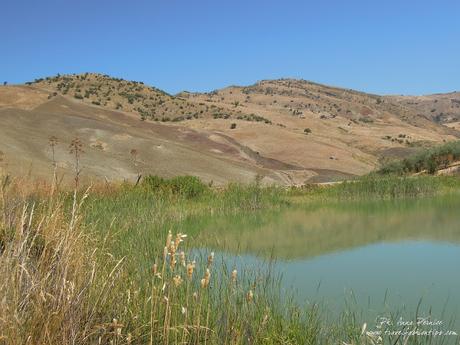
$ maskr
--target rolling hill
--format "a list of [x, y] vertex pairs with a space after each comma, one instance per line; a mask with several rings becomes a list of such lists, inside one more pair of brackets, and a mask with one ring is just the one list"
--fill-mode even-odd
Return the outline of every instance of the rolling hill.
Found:
[[[322, 182], [346, 178], [367, 173], [388, 159], [406, 156], [424, 147], [458, 138], [460, 134], [455, 128], [457, 108], [445, 110], [446, 104], [456, 104], [459, 94], [424, 96], [428, 101], [417, 101], [407, 96], [380, 96], [293, 79], [265, 80], [250, 86], [233, 86], [207, 93], [183, 92], [177, 95], [170, 95], [156, 88], [135, 82], [93, 73], [76, 75], [61, 75], [36, 80], [25, 85], [0, 86], [0, 149], [3, 169], [18, 174], [30, 174], [43, 177], [50, 176], [52, 168], [52, 148], [47, 142], [52, 135], [58, 138], [58, 144], [55, 148], [55, 159], [61, 174], [70, 179], [72, 175], [72, 157], [68, 154], [70, 141], [78, 136], [84, 144], [84, 152], [82, 156], [83, 176], [89, 179], [132, 180], [139, 174], [157, 174], [163, 176], [190, 174], [218, 184], [230, 181], [248, 182], [261, 175], [263, 182], [289, 185], [310, 182]], [[432, 114], [438, 112], [448, 115], [439, 118]]]

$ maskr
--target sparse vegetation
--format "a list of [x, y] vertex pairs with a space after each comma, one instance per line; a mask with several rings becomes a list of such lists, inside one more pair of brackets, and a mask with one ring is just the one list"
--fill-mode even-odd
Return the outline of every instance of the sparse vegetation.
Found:
[[237, 119], [247, 121], [263, 122], [267, 124], [272, 124], [272, 122], [270, 120], [258, 115], [254, 114], [248, 114], [250, 115], [245, 114], [243, 115], [239, 115], [238, 114]]
[[422, 152], [411, 157], [398, 161], [388, 163], [378, 170], [378, 174], [393, 174], [400, 175], [425, 172], [429, 174], [433, 174], [440, 169], [446, 168], [452, 163], [460, 160], [460, 141], [455, 141], [430, 149], [425, 150]]
[[[55, 88], [57, 92], [64, 95], [73, 92], [75, 98], [81, 100], [88, 100], [91, 104], [98, 105], [102, 105], [110, 109], [139, 113], [142, 120], [171, 121], [178, 122], [206, 116], [227, 119], [233, 116], [233, 110], [226, 110], [220, 107], [216, 107], [211, 111], [208, 106], [202, 103], [198, 104], [190, 102], [183, 98], [171, 96], [160, 90], [153, 87], [146, 86], [141, 82], [132, 82], [117, 78], [113, 78], [105, 75], [85, 73], [81, 75], [58, 75], [54, 77], [36, 79], [32, 84], [44, 85], [48, 88]], [[233, 103], [234, 108], [239, 107], [239, 102]]]

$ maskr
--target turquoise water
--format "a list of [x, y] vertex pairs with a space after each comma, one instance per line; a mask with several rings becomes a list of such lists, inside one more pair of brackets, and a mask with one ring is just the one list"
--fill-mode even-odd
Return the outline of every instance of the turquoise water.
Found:
[[351, 309], [361, 315], [363, 320], [372, 325], [377, 318], [383, 315], [397, 315], [405, 318], [412, 318], [416, 315], [441, 320], [445, 329], [452, 329], [460, 334], [460, 255], [460, 199], [456, 195], [419, 200], [363, 202], [328, 204], [317, 204], [235, 218], [214, 219], [203, 225], [208, 248], [218, 251], [228, 267], [236, 267], [241, 270], [270, 268], [271, 272], [282, 276], [281, 285], [286, 295], [292, 294], [298, 303], [320, 303], [335, 313]]

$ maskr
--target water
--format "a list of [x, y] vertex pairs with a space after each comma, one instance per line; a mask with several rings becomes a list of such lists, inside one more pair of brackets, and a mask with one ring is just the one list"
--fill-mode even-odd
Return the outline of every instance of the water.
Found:
[[286, 209], [281, 211], [250, 214], [242, 217], [213, 219], [197, 226], [205, 228], [201, 240], [206, 241], [207, 247], [217, 249], [229, 267], [265, 267], [274, 258], [273, 271], [282, 275], [282, 289], [288, 293], [293, 293], [299, 303], [321, 303], [337, 313], [346, 308], [358, 311], [370, 324], [379, 316], [398, 313], [402, 318], [412, 318], [416, 314], [442, 320], [445, 328], [452, 328], [460, 334], [460, 275], [460, 198], [452, 195], [420, 200], [332, 203], [318, 203]]

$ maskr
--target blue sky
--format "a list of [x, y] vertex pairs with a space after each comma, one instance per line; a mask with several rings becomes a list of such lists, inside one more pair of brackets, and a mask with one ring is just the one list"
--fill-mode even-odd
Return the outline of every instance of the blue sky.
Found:
[[173, 93], [183, 90], [206, 91], [230, 85], [246, 85], [262, 79], [293, 77], [380, 94], [420, 94], [460, 90], [460, 1], [387, 0], [309, 1], [291, 0], [275, 1], [245, 0], [208, 1], [200, 0], [72, 0], [2, 0], [0, 7], [0, 81], [18, 83], [60, 73], [100, 72], [127, 79], [142, 81]]

